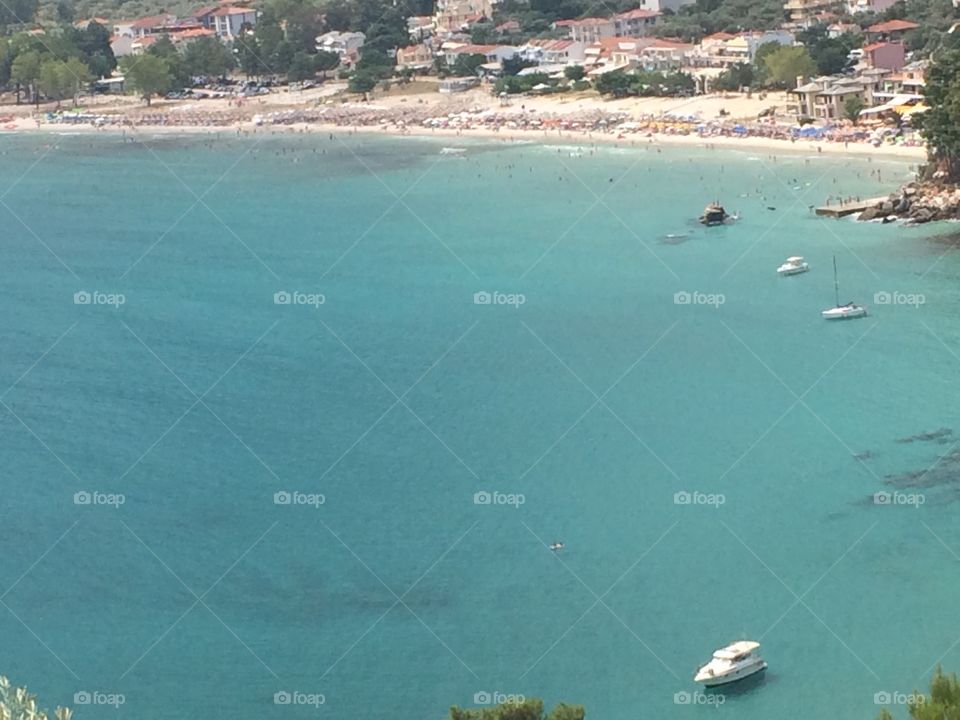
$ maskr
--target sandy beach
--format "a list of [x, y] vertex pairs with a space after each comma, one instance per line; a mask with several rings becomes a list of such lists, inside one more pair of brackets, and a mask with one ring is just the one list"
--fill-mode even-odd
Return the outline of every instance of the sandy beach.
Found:
[[[346, 94], [343, 85], [332, 83], [305, 92], [285, 90], [249, 100], [218, 98], [203, 100], [156, 100], [149, 107], [133, 97], [101, 96], [82, 103], [82, 113], [72, 117], [73, 110], [64, 106], [58, 116], [53, 106], [0, 105], [0, 134], [38, 133], [119, 132], [139, 136], [171, 133], [260, 134], [355, 132], [394, 136], [495, 139], [504, 142], [562, 143], [586, 147], [600, 143], [631, 147], [658, 145], [734, 149], [765, 153], [846, 154], [923, 161], [926, 149], [919, 144], [867, 141], [851, 127], [832, 135], [813, 138], [791, 137], [785, 119], [786, 93], [747, 96], [735, 94], [698, 96], [691, 98], [631, 98], [607, 101], [594, 93], [512, 98], [506, 103], [479, 89], [455, 95], [438, 94], [432, 84], [419, 82], [374, 95], [367, 103]], [[774, 112], [775, 121], [756, 119], [762, 111]]]

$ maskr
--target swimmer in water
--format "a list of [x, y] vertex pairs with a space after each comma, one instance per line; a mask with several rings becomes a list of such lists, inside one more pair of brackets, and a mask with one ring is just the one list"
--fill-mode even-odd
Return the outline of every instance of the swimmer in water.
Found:
[[560, 542], [555, 542], [549, 546], [549, 549], [555, 552], [559, 551], [565, 547], [564, 543]]

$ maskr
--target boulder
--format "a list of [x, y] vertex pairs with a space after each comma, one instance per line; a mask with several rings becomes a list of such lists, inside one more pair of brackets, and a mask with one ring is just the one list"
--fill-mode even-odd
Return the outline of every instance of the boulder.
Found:
[[860, 213], [857, 220], [865, 222], [875, 220], [883, 215], [878, 207], [869, 207]]

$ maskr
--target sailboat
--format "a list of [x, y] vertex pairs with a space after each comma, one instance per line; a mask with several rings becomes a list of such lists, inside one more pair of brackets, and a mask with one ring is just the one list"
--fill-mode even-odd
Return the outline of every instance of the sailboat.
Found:
[[833, 259], [835, 286], [835, 291], [836, 305], [821, 312], [822, 318], [830, 320], [849, 319], [867, 316], [867, 310], [865, 306], [859, 305], [852, 302], [842, 305], [839, 303], [839, 289], [836, 259], [835, 254]]

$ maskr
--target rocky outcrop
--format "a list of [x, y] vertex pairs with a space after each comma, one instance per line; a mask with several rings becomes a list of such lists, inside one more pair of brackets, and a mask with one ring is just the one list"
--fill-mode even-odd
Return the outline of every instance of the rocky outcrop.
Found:
[[960, 220], [960, 187], [941, 183], [913, 182], [904, 186], [873, 207], [869, 207], [858, 216], [859, 221], [879, 221], [888, 222], [898, 219], [915, 224], [947, 220]]

